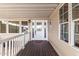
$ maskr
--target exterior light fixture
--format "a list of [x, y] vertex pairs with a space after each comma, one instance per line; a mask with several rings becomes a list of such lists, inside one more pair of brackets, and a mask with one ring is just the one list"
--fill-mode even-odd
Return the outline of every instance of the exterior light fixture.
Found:
[[28, 20], [28, 23], [31, 23], [31, 20]]

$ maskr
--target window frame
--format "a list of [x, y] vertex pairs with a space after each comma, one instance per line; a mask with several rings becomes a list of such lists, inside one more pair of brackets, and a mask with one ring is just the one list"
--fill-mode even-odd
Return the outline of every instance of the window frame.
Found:
[[19, 26], [10, 24], [8, 26], [8, 33], [14, 33], [12, 32], [10, 32], [10, 26], [16, 27], [16, 30], [18, 27], [18, 32], [14, 32], [15, 33], [19, 33]]
[[[68, 34], [69, 38], [69, 42], [68, 45], [72, 47], [74, 49], [78, 51], [79, 51], [79, 47], [75, 46], [75, 21], [79, 21], [79, 18], [75, 19], [73, 19], [73, 15], [72, 10], [73, 12], [72, 8], [73, 10], [72, 3], [69, 3], [69, 5], [68, 9], [69, 7], [68, 11], [69, 11], [68, 15], [69, 23], [69, 28], [68, 26], [69, 30], [68, 28], [69, 32], [69, 36]], [[60, 30], [61, 30], [60, 25], [60, 20], [59, 22], [59, 39], [65, 43], [67, 43], [62, 40], [61, 39], [61, 34], [60, 36], [61, 31]], [[75, 8], [77, 6], [79, 6], [79, 4], [74, 7]], [[61, 4], [61, 6], [62, 6], [62, 5]]]
[[73, 25], [74, 25], [72, 29], [74, 29], [73, 34], [73, 36], [74, 40], [73, 38], [74, 43], [73, 41], [73, 46], [78, 48], [79, 48], [79, 47], [76, 46], [75, 43], [75, 22], [79, 21], [79, 19], [73, 19], [75, 20], [71, 20], [73, 21]]
[[[67, 3], [63, 4], [60, 8], [59, 10], [59, 15], [60, 15], [59, 17], [61, 17], [62, 16], [63, 18], [62, 22], [61, 22], [61, 18], [59, 18], [59, 28], [60, 28], [60, 30], [59, 30], [59, 39], [66, 42], [67, 43], [69, 42], [69, 29], [67, 33], [68, 33], [68, 38], [67, 41], [61, 38], [66, 38], [64, 36], [65, 31], [64, 31], [64, 27], [63, 27], [63, 29], [62, 28], [63, 32], [61, 32], [61, 26], [64, 26], [65, 24], [68, 24], [68, 28], [69, 28], [69, 20], [65, 21], [66, 19], [64, 17], [66, 13], [68, 14], [68, 11], [66, 11], [60, 15], [61, 9], [62, 7], [64, 7], [65, 4]], [[64, 8], [63, 9], [64, 10]], [[69, 17], [67, 19], [69, 18]], [[61, 37], [61, 36], [63, 36]], [[68, 4], [68, 3], [67, 4]], [[69, 6], [68, 7], [69, 7]], [[63, 35], [62, 34], [63, 34]], [[67, 41], [68, 41], [68, 42]]]
[[[75, 19], [73, 19], [73, 13], [72, 14], [72, 24], [70, 24], [74, 26], [70, 29], [73, 29], [74, 30], [73, 33], [73, 37], [72, 35], [73, 40], [71, 41], [73, 41], [73, 45], [71, 45], [75, 48], [78, 48], [79, 50], [79, 47], [75, 45], [75, 39], [76, 41], [75, 36], [76, 35], [75, 31], [76, 27], [75, 29], [75, 22], [79, 21], [79, 17]], [[71, 7], [72, 5], [72, 13], [73, 11], [73, 9], [78, 6], [79, 6], [79, 2], [78, 5], [77, 3], [74, 7], [72, 3]]]

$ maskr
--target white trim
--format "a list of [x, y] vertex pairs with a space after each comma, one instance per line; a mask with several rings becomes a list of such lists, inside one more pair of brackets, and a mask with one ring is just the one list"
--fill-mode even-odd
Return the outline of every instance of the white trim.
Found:
[[8, 21], [9, 26], [10, 25], [16, 26], [20, 26], [20, 24], [9, 23]]
[[68, 14], [69, 18], [69, 45], [73, 46], [74, 44], [74, 24], [72, 20], [72, 4], [70, 2], [69, 7], [69, 16]]
[[79, 21], [79, 17], [78, 19], [74, 19], [73, 21]]
[[62, 24], [66, 24], [70, 22], [62, 22], [64, 23], [59, 23]]

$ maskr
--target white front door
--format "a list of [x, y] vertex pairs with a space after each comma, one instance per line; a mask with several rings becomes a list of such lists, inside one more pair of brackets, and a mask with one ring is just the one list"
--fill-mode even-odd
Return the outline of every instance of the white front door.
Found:
[[48, 34], [47, 31], [48, 27], [47, 26], [47, 20], [32, 20], [32, 24], [31, 28], [32, 26], [31, 36], [31, 40], [47, 40], [48, 36], [46, 35]]

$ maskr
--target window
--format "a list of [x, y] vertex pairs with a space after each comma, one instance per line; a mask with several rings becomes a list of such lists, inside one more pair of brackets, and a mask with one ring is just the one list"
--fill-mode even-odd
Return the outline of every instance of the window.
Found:
[[21, 28], [22, 32], [23, 32], [27, 31], [28, 33], [28, 27], [25, 26], [28, 26], [28, 21], [22, 21], [22, 25], [23, 25]]
[[68, 22], [68, 12], [64, 14], [64, 22]]
[[76, 7], [79, 3], [72, 3], [72, 8]]
[[63, 5], [60, 9], [60, 14], [61, 16], [64, 12], [64, 10]]
[[28, 31], [28, 27], [22, 27], [22, 32]]
[[26, 21], [22, 21], [22, 25], [28, 26], [26, 25], [28, 25], [28, 22]]
[[61, 28], [60, 33], [60, 39], [65, 40], [63, 41], [68, 42], [68, 3], [65, 3], [60, 9], [60, 30]]
[[9, 25], [9, 33], [19, 33], [19, 26]]
[[64, 24], [61, 24], [61, 33], [60, 36], [61, 34], [61, 39], [67, 42], [68, 42], [68, 23]]
[[79, 21], [75, 21], [75, 31], [74, 35], [75, 41], [75, 46], [78, 46], [79, 48]]
[[72, 16], [73, 20], [76, 19], [78, 19], [79, 17], [79, 4], [77, 3], [74, 4], [73, 2], [72, 7]]
[[68, 3], [65, 3], [63, 7], [64, 7], [64, 13], [68, 12]]
[[6, 33], [6, 24], [2, 21], [0, 21], [0, 33]]
[[67, 22], [68, 20], [68, 3], [65, 3], [60, 9], [60, 15], [59, 13], [60, 17], [60, 23]]
[[79, 3], [75, 3], [75, 5], [73, 2], [72, 7], [72, 16], [74, 23], [74, 45], [77, 47], [79, 47]]
[[42, 25], [42, 23], [41, 22], [37, 22], [37, 25]]
[[[16, 26], [19, 25], [19, 21], [8, 21], [9, 23], [13, 23], [8, 25], [9, 27], [9, 33], [19, 33], [19, 26]], [[13, 25], [14, 23], [15, 25]]]

